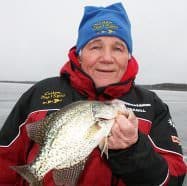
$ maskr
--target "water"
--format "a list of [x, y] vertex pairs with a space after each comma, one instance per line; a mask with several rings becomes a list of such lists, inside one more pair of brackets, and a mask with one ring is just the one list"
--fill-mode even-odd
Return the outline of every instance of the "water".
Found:
[[19, 98], [28, 88], [32, 86], [31, 84], [25, 84], [7, 83], [0, 83], [0, 128], [1, 128], [5, 120], [12, 109], [14, 105]]
[[[175, 123], [177, 130], [182, 142], [183, 150], [185, 157], [186, 161], [187, 159], [187, 108], [187, 91], [166, 91], [156, 90], [158, 91], [154, 91], [160, 96], [160, 98], [168, 104], [173, 120]], [[1, 128], [6, 118], [11, 110], [18, 99], [22, 94], [24, 92], [30, 87], [33, 85], [31, 84], [26, 84], [6, 83], [0, 83], [0, 128]], [[187, 186], [187, 177], [183, 185], [183, 186]]]
[[155, 91], [160, 97], [160, 98], [168, 104], [171, 114], [172, 118], [174, 122], [181, 140], [182, 141], [183, 149], [186, 158], [187, 160], [187, 112], [187, 91], [162, 91], [159, 90]]
[[[187, 156], [187, 113], [186, 115], [187, 107], [187, 92], [185, 91], [166, 91], [156, 90], [158, 91], [154, 91], [159, 95], [162, 100], [166, 102], [169, 106], [171, 114], [175, 123], [178, 133], [182, 141], [183, 149], [185, 156]], [[0, 128], [1, 128], [6, 118], [10, 112], [14, 105], [18, 99], [22, 94], [24, 92], [30, 87], [33, 85], [31, 84], [26, 84], [6, 83], [0, 83]]]

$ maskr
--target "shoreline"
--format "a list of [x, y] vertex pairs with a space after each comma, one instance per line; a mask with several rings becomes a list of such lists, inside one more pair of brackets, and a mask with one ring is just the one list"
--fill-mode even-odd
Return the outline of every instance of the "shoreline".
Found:
[[176, 91], [187, 91], [187, 84], [184, 84], [180, 83], [182, 84], [172, 83], [161, 83], [157, 84], [152, 84], [148, 85], [140, 84], [138, 85], [140, 86], [147, 89], [154, 90], [161, 90]]
[[34, 84], [38, 82], [36, 81], [19, 81], [5, 80], [0, 80], [0, 83], [7, 83], [20, 84]]
[[[181, 83], [160, 83], [156, 84], [137, 84], [137, 85], [147, 89], [154, 90], [161, 90], [176, 91], [187, 91], [187, 84]], [[38, 82], [36, 81], [20, 81], [4, 80], [0, 80], [0, 83], [6, 83], [21, 84], [34, 84]]]

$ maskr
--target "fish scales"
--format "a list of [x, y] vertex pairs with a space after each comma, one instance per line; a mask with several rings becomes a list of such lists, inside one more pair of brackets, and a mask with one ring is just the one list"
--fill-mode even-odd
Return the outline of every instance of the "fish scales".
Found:
[[[91, 108], [89, 104], [88, 104], [83, 107], [84, 108], [77, 109], [77, 108], [72, 111], [68, 112], [65, 112], [64, 117], [64, 121], [60, 121], [63, 119], [59, 119], [59, 117], [63, 112], [64, 114], [64, 110], [63, 109], [61, 114], [61, 112], [59, 112], [59, 116], [53, 121], [54, 123], [52, 130], [50, 130], [47, 136], [45, 148], [42, 148], [41, 155], [36, 159], [35, 164], [31, 165], [31, 169], [38, 169], [38, 176], [40, 173], [39, 179], [45, 175], [47, 171], [61, 164], [61, 162], [63, 166], [59, 167], [60, 168], [70, 167], [73, 164], [75, 164], [81, 160], [77, 159], [76, 158], [76, 162], [74, 162], [66, 161], [68, 155], [70, 160], [71, 156], [75, 156], [74, 151], [72, 151], [72, 145], [76, 148], [80, 148], [80, 143], [78, 140], [76, 144], [75, 138], [76, 139], [82, 138], [81, 137], [81, 133], [76, 132], [79, 131], [84, 131], [80, 129], [85, 129], [83, 122], [87, 122], [89, 123], [93, 121], [93, 117], [88, 117], [91, 112]], [[77, 120], [79, 120], [79, 124], [83, 124], [82, 126], [77, 125], [75, 126]], [[62, 151], [65, 151], [64, 156], [60, 155]], [[67, 126], [66, 123], [70, 120], [71, 118], [71, 120]], [[42, 165], [46, 162], [45, 166], [41, 166], [41, 163]], [[63, 131], [58, 128], [62, 128], [63, 126]], [[47, 143], [47, 141], [49, 141], [52, 143]], [[52, 162], [50, 164], [46, 163], [48, 162]], [[80, 111], [81, 112], [81, 116], [83, 117], [80, 117]], [[74, 126], [72, 129], [72, 125]], [[66, 141], [65, 145], [64, 141]], [[56, 136], [56, 138], [53, 137]], [[63, 144], [60, 143], [63, 142]], [[40, 169], [38, 168], [41, 167]]]
[[[15, 170], [21, 175], [30, 183], [35, 183], [40, 182], [49, 171], [54, 169], [63, 171], [63, 169], [67, 171], [69, 169], [74, 170], [79, 170], [83, 169], [84, 165], [83, 164], [95, 147], [97, 147], [102, 140], [108, 135], [114, 122], [114, 119], [118, 113], [118, 112], [122, 112], [126, 109], [124, 105], [121, 101], [106, 102], [92, 101], [78, 101], [67, 106], [58, 111], [53, 115], [50, 116], [50, 119], [46, 118], [43, 122], [50, 127], [45, 127], [45, 131], [44, 142], [41, 146], [38, 154], [34, 161], [29, 165], [21, 166], [23, 167], [15, 166], [12, 168]], [[26, 176], [24, 171], [29, 171], [31, 176]], [[67, 173], [67, 175], [72, 175], [73, 170], [71, 173]], [[62, 178], [62, 184], [64, 179], [65, 180], [69, 178]], [[77, 165], [76, 169], [72, 168]], [[75, 173], [78, 175], [80, 173]], [[34, 131], [37, 133], [38, 131]], [[29, 127], [28, 130], [29, 133]]]

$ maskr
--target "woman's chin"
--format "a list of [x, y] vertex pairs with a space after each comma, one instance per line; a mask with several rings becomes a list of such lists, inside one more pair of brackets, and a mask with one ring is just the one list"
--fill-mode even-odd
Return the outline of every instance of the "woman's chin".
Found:
[[97, 82], [95, 81], [96, 88], [105, 87], [112, 84], [113, 84], [117, 82], [111, 81], [101, 81]]

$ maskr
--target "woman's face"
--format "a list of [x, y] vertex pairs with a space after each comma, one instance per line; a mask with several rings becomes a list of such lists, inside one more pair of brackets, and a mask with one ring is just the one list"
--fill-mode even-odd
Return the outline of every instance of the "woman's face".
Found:
[[129, 55], [128, 50], [126, 45], [123, 41], [116, 37], [104, 36], [93, 39], [84, 46], [79, 57], [79, 60], [81, 64], [81, 67], [85, 73], [87, 73], [93, 80], [97, 88], [100, 87], [106, 86], [110, 84], [116, 83], [120, 81], [127, 68]]

